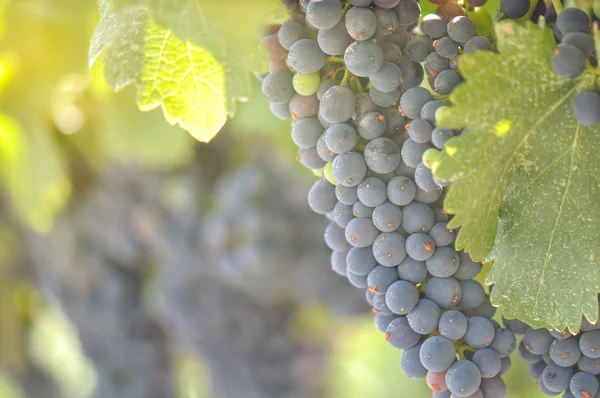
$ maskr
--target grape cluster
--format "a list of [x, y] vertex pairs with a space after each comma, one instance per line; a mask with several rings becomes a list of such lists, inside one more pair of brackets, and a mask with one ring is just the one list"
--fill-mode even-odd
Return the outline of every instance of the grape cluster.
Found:
[[[585, 71], [589, 63], [595, 65], [595, 45], [590, 30], [590, 19], [587, 13], [577, 8], [567, 8], [557, 15], [553, 6], [546, 15], [548, 26], [554, 29], [556, 39], [559, 43], [552, 56], [552, 63], [555, 73], [561, 77], [571, 79], [580, 77]], [[592, 126], [600, 123], [600, 94], [593, 91], [584, 91], [578, 94], [574, 106], [574, 113], [578, 122], [585, 126]]]
[[437, 153], [452, 136], [467, 133], [436, 127], [436, 114], [444, 105], [420, 84], [427, 73], [431, 89], [448, 95], [461, 79], [456, 70], [461, 52], [491, 49], [490, 39], [476, 35], [475, 25], [456, 4], [442, 4], [435, 15], [426, 15], [419, 26], [423, 36], [416, 33], [421, 10], [415, 0], [325, 0], [300, 2], [300, 7], [292, 10], [291, 19], [265, 40], [272, 58], [270, 73], [263, 77], [263, 91], [277, 117], [292, 117], [292, 138], [299, 148], [297, 159], [309, 169], [323, 169], [323, 178], [316, 181], [308, 192], [308, 204], [314, 212], [325, 215], [331, 222], [325, 230], [325, 242], [332, 249], [331, 264], [335, 272], [346, 277], [354, 287], [365, 289], [366, 301], [374, 308], [376, 326], [392, 346], [403, 350], [400, 367], [410, 378], [425, 378], [435, 397], [504, 397], [507, 390], [501, 377], [510, 367], [510, 355], [516, 347], [515, 335], [491, 319], [495, 312], [482, 286], [474, 279], [483, 268], [465, 253], [454, 249], [455, 232], [447, 227], [449, 216], [442, 209], [445, 184], [434, 177], [430, 168]]
[[509, 321], [504, 323], [516, 334], [524, 334], [522, 341], [519, 346], [520, 357], [531, 365], [529, 369], [532, 378], [536, 381], [538, 390], [546, 396], [556, 396], [563, 393], [562, 398], [591, 398], [600, 397], [598, 375], [600, 375], [600, 323], [592, 323], [583, 317], [580, 334], [573, 335], [567, 330], [562, 331], [542, 329], [534, 329], [519, 321]]

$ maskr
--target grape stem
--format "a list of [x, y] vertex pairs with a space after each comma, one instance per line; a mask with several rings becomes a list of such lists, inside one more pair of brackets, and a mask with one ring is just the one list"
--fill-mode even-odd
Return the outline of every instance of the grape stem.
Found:
[[594, 42], [595, 46], [597, 60], [600, 62], [600, 26], [599, 22], [595, 21], [592, 26]]
[[326, 64], [339, 63], [344, 63], [344, 58], [340, 57], [335, 57], [333, 56], [326, 59]]
[[342, 80], [340, 84], [341, 86], [346, 87], [348, 86], [348, 82], [350, 75], [350, 73], [348, 69], [345, 69], [344, 75]]
[[556, 11], [557, 14], [560, 14], [563, 10], [563, 8], [561, 0], [552, 0], [552, 2]]
[[475, 350], [472, 348], [468, 346], [463, 345], [459, 343], [455, 342], [456, 349], [459, 356], [459, 359], [463, 360], [467, 358], [466, 357], [465, 352], [468, 351], [474, 352]]

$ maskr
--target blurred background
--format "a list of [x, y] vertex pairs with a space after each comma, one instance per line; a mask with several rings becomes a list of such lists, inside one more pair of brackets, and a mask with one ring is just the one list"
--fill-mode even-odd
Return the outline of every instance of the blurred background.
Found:
[[[409, 381], [398, 367], [401, 352], [388, 345], [375, 327], [362, 293], [329, 270], [329, 252], [322, 238], [326, 220], [310, 212], [305, 198], [314, 176], [295, 162], [295, 149], [289, 135], [289, 123], [274, 119], [256, 81], [255, 93], [211, 144], [198, 144], [183, 130], [167, 125], [160, 111], [140, 113], [135, 106], [134, 89], [113, 94], [104, 83], [100, 61], [91, 72], [87, 67], [87, 50], [98, 16], [95, 0], [0, 0], [0, 398], [172, 398], [430, 397], [424, 381]], [[536, 394], [525, 365], [516, 358], [506, 380], [512, 397], [532, 397]]]

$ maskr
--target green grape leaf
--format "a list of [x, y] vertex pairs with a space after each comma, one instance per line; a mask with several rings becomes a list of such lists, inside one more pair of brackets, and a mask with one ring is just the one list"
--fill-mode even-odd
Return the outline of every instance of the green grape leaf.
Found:
[[90, 67], [104, 53], [105, 79], [116, 91], [134, 82], [139, 88], [138, 105], [143, 111], [161, 106], [168, 121], [172, 124], [177, 123], [199, 140], [207, 142], [216, 135], [228, 117], [234, 115], [238, 100], [246, 100], [251, 94], [252, 70], [262, 70], [266, 61], [266, 52], [259, 47], [260, 30], [267, 22], [281, 22], [286, 17], [286, 8], [277, 0], [261, 0], [245, 3], [232, 0], [215, 1], [207, 0], [99, 0], [99, 8], [101, 18], [91, 41], [89, 53]]
[[494, 265], [487, 278], [487, 284], [494, 284], [491, 301], [498, 306], [503, 306], [506, 317], [517, 317], [535, 327], [579, 330], [582, 313], [592, 321], [598, 318], [597, 294], [600, 289], [599, 245], [600, 231], [597, 226], [600, 216], [600, 159], [592, 149], [600, 147], [600, 128], [584, 128], [576, 122], [573, 112], [573, 103], [578, 92], [591, 84], [590, 75], [574, 80], [562, 79], [553, 72], [550, 60], [556, 44], [550, 30], [529, 24], [525, 27], [512, 23], [498, 24], [496, 29], [499, 53], [483, 52], [462, 56], [461, 69], [466, 82], [457, 88], [450, 98], [457, 105], [441, 115], [440, 124], [450, 128], [470, 128], [469, 133], [450, 139], [434, 169], [436, 177], [452, 182], [445, 203], [446, 211], [456, 214], [449, 227], [461, 227], [456, 244], [458, 249], [465, 249], [475, 260], [494, 260]]
[[45, 233], [51, 228], [55, 215], [62, 210], [71, 193], [71, 187], [66, 170], [59, 153], [48, 131], [31, 129], [25, 132], [14, 119], [7, 115], [0, 113], [0, 181], [4, 186], [11, 198], [12, 203], [20, 217], [38, 232]]

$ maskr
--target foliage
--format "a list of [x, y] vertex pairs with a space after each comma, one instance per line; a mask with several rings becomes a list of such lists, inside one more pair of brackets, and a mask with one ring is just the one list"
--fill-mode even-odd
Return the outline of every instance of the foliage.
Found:
[[450, 225], [461, 228], [456, 247], [465, 249], [477, 260], [483, 259], [494, 249], [488, 258], [495, 261], [487, 282], [495, 285], [492, 295], [493, 304], [504, 306], [507, 317], [517, 317], [535, 327], [553, 327], [561, 330], [567, 325], [573, 332], [579, 329], [582, 311], [589, 319], [597, 319], [597, 298], [600, 276], [596, 243], [600, 237], [595, 221], [600, 218], [600, 204], [596, 199], [600, 193], [599, 179], [600, 165], [594, 149], [600, 145], [600, 132], [598, 128], [584, 128], [576, 122], [572, 109], [576, 94], [591, 83], [589, 74], [581, 80], [568, 80], [560, 78], [553, 73], [550, 61], [555, 42], [551, 31], [534, 25], [500, 24], [496, 30], [499, 53], [485, 52], [464, 56], [460, 65], [467, 82], [454, 92], [451, 98], [456, 106], [443, 114], [442, 125], [453, 128], [469, 128], [469, 132], [448, 142], [446, 149], [435, 170], [438, 177], [454, 182], [449, 190], [445, 205], [447, 210], [456, 215]]
[[242, 5], [234, 1], [200, 2], [190, 0], [141, 2], [137, 0], [122, 0], [114, 5], [112, 0], [101, 0], [99, 4], [101, 17], [91, 42], [89, 60], [91, 66], [106, 50], [105, 63], [106, 79], [116, 91], [133, 82], [138, 86], [138, 104], [141, 110], [149, 110], [161, 106], [169, 123], [178, 124], [200, 141], [208, 142], [220, 131], [228, 116], [234, 115], [237, 99], [246, 99], [250, 94], [251, 70], [258, 69], [265, 58], [258, 44], [260, 27], [268, 20], [281, 21], [285, 16], [285, 8], [276, 0], [263, 0]]

